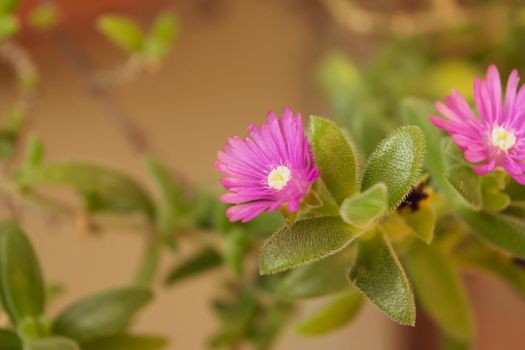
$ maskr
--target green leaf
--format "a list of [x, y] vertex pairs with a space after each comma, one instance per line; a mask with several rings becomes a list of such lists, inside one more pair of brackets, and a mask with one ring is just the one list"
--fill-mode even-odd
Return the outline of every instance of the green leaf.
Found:
[[54, 324], [54, 333], [60, 335], [70, 337], [80, 342], [84, 342], [117, 334], [125, 329], [137, 312], [145, 306], [152, 298], [152, 293], [147, 289], [135, 287], [118, 289], [97, 294], [78, 301], [69, 307], [58, 316]]
[[178, 24], [177, 17], [171, 13], [161, 13], [155, 20], [150, 33], [147, 38], [144, 45], [144, 53], [148, 58], [158, 60], [164, 58], [168, 53], [178, 33]]
[[2, 302], [14, 325], [18, 324], [24, 317], [39, 316], [44, 312], [45, 298], [45, 290], [42, 275], [38, 261], [30, 242], [23, 232], [15, 224], [4, 224], [0, 229], [0, 293], [2, 298]]
[[398, 128], [381, 141], [370, 157], [362, 181], [362, 191], [366, 190], [378, 183], [383, 183], [388, 187], [389, 201], [389, 209], [393, 209], [397, 207], [410, 192], [412, 188], [418, 181], [423, 163], [425, 151], [425, 143], [424, 136], [421, 130], [414, 126], [408, 126], [406, 127]]
[[17, 33], [19, 29], [19, 22], [16, 16], [11, 14], [0, 14], [0, 39], [5, 39], [10, 37]]
[[459, 213], [476, 235], [485, 241], [516, 256], [525, 257], [525, 222], [521, 219], [508, 215], [499, 213], [481, 212], [477, 212], [464, 208], [460, 208]]
[[165, 338], [154, 336], [142, 336], [134, 335], [120, 334], [114, 336], [103, 338], [86, 343], [82, 345], [82, 350], [157, 350], [162, 349], [167, 345], [167, 341]]
[[447, 170], [447, 174], [446, 177], [448, 181], [456, 191], [460, 194], [463, 201], [475, 210], [479, 210], [482, 208], [481, 177], [474, 172], [470, 166], [466, 165], [456, 165]]
[[33, 27], [39, 30], [47, 30], [53, 27], [57, 24], [58, 19], [58, 15], [56, 6], [52, 3], [43, 3], [38, 6], [31, 12], [29, 20]]
[[159, 161], [151, 157], [145, 158], [145, 165], [154, 179], [161, 196], [161, 202], [158, 211], [157, 224], [162, 233], [171, 233], [179, 226], [188, 226], [188, 224], [185, 213], [183, 204], [184, 202], [184, 195], [181, 186], [174, 178], [167, 168]]
[[426, 245], [415, 240], [413, 245], [404, 258], [406, 268], [414, 287], [418, 300], [424, 309], [444, 332], [453, 337], [466, 342], [473, 337], [473, 322], [466, 296], [457, 274], [452, 265], [443, 254], [433, 246]]
[[81, 350], [79, 346], [73, 341], [69, 339], [60, 337], [53, 337], [31, 342], [24, 345], [24, 350]]
[[349, 273], [349, 279], [365, 296], [381, 310], [395, 321], [405, 325], [414, 325], [416, 314], [414, 298], [407, 277], [392, 248], [386, 239], [382, 234], [376, 233], [372, 238], [366, 237], [360, 240], [356, 261]]
[[470, 350], [471, 348], [469, 342], [461, 341], [454, 338], [446, 334], [442, 334], [441, 337], [441, 350]]
[[406, 224], [410, 227], [413, 233], [420, 239], [428, 244], [433, 240], [436, 222], [435, 214], [433, 209], [427, 206], [421, 206], [419, 209], [413, 212], [409, 210], [403, 210], [401, 216]]
[[144, 42], [144, 34], [142, 30], [136, 22], [127, 16], [118, 15], [104, 14], [99, 17], [96, 22], [96, 27], [100, 33], [104, 35], [117, 46], [126, 51], [131, 52], [138, 52], [143, 48]]
[[323, 308], [306, 320], [302, 322], [296, 327], [296, 331], [304, 335], [315, 336], [325, 334], [340, 328], [352, 321], [360, 309], [362, 304], [363, 298], [361, 293], [356, 290], [352, 290], [336, 298]]
[[0, 0], [0, 13], [9, 13], [14, 12], [17, 8], [19, 4], [19, 0]]
[[20, 339], [17, 335], [17, 334], [11, 331], [3, 329], [0, 329], [0, 350], [22, 350], [22, 343]]
[[187, 260], [175, 266], [169, 274], [165, 282], [166, 284], [171, 285], [186, 278], [208, 271], [221, 265], [222, 261], [222, 258], [216, 250], [210, 247], [208, 247], [203, 249]]
[[427, 101], [421, 99], [409, 97], [401, 101], [401, 115], [405, 123], [418, 126], [423, 132], [426, 140], [426, 148], [427, 152], [425, 160], [425, 168], [429, 170], [432, 176], [432, 180], [436, 182], [440, 188], [444, 188], [443, 179], [445, 172], [445, 161], [443, 156], [442, 145], [443, 133], [431, 124], [429, 117], [435, 113], [435, 107]]
[[17, 176], [17, 182], [21, 187], [54, 186], [65, 186], [73, 189], [83, 196], [87, 207], [92, 212], [109, 211], [116, 212], [129, 212], [139, 210], [143, 211], [152, 220], [154, 216], [154, 207], [148, 195], [141, 185], [128, 176], [111, 169], [95, 165], [75, 162], [65, 162], [63, 163], [53, 163], [19, 169]]
[[340, 210], [341, 218], [347, 223], [360, 229], [364, 230], [376, 222], [388, 209], [388, 194], [386, 186], [382, 183], [380, 183], [373, 186], [364, 192], [355, 195], [355, 196], [345, 199], [342, 204]]
[[347, 272], [353, 261], [354, 255], [354, 251], [353, 247], [348, 247], [342, 251], [318, 262], [299, 267], [290, 272], [282, 281], [277, 290], [277, 297], [290, 300], [316, 297], [335, 293], [350, 287], [346, 276]]
[[269, 274], [279, 272], [322, 259], [341, 250], [351, 243], [359, 233], [356, 229], [346, 224], [338, 217], [318, 217], [320, 218], [307, 219], [296, 222], [290, 226], [286, 226], [282, 228], [266, 241], [260, 253], [259, 268], [261, 274]]
[[322, 179], [327, 188], [339, 204], [346, 198], [351, 196], [355, 193], [357, 188], [356, 173], [356, 156], [351, 144], [345, 136], [337, 127], [335, 124], [328, 120], [320, 117], [311, 116], [309, 135], [314, 155], [315, 162], [320, 171]]

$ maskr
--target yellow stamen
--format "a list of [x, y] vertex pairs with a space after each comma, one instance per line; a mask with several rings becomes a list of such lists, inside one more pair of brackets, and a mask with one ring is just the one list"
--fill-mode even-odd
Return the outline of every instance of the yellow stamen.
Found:
[[289, 168], [285, 166], [279, 166], [272, 170], [269, 174], [267, 179], [268, 185], [271, 189], [279, 190], [283, 189], [291, 178], [291, 173]]
[[493, 145], [505, 152], [514, 146], [516, 142], [516, 136], [511, 132], [502, 127], [498, 126], [493, 129], [492, 132], [491, 137]]

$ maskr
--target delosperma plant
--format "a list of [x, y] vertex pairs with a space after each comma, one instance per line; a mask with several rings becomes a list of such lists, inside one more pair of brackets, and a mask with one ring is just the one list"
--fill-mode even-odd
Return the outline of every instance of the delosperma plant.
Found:
[[[293, 330], [305, 336], [324, 335], [354, 321], [366, 300], [393, 320], [405, 326], [417, 326], [416, 308], [428, 315], [442, 335], [442, 349], [470, 349], [475, 338], [475, 324], [460, 273], [465, 269], [476, 269], [500, 278], [521, 295], [525, 295], [525, 184], [525, 88], [519, 86], [518, 70], [512, 70], [504, 89], [497, 66], [481, 61], [488, 68], [485, 78], [473, 78], [473, 68], [449, 62], [444, 68], [431, 60], [446, 43], [436, 42], [435, 52], [425, 52], [420, 42], [393, 41], [391, 49], [368, 66], [358, 68], [345, 53], [329, 53], [321, 63], [317, 80], [331, 107], [330, 115], [304, 118], [294, 109], [255, 115], [246, 135], [231, 137], [218, 153], [214, 166], [220, 174], [224, 193], [205, 189], [175, 174], [150, 149], [139, 130], [106, 92], [109, 87], [133, 80], [135, 74], [151, 71], [162, 63], [178, 33], [176, 17], [168, 12], [158, 15], [147, 32], [128, 16], [102, 15], [96, 22], [97, 29], [129, 56], [129, 62], [112, 72], [94, 72], [60, 25], [52, 0], [37, 8], [32, 15], [33, 26], [54, 31], [67, 56], [74, 59], [88, 91], [110, 113], [117, 113], [123, 132], [142, 159], [157, 192], [151, 193], [144, 184], [112, 168], [82, 161], [60, 162], [47, 161], [43, 142], [22, 132], [27, 123], [28, 103], [33, 100], [38, 79], [37, 68], [16, 40], [16, 1], [0, 1], [0, 44], [6, 57], [22, 57], [23, 65], [11, 61], [20, 84], [20, 96], [0, 130], [0, 199], [7, 211], [0, 226], [0, 321], [0, 350], [151, 350], [173, 348], [163, 336], [136, 334], [129, 327], [132, 321], [154, 298], [153, 287], [162, 280], [158, 293], [166, 293], [179, 282], [212, 269], [224, 270], [212, 307], [220, 327], [209, 339], [209, 347], [236, 349], [248, 344], [257, 349], [270, 349], [281, 332]], [[79, 222], [84, 230], [95, 233], [112, 231], [107, 217], [145, 236], [144, 253], [128, 285], [101, 286], [100, 292], [82, 298], [53, 314], [48, 307], [61, 293], [55, 282], [46, 279], [36, 251], [24, 230], [24, 211], [40, 210], [50, 217]], [[447, 69], [468, 79], [469, 90], [459, 92], [449, 85], [450, 97], [434, 93]], [[325, 297], [325, 306], [301, 320], [295, 312], [305, 299]], [[74, 209], [50, 195], [55, 188], [67, 188], [75, 194], [82, 210]], [[161, 258], [173, 260], [169, 271], [162, 271]], [[192, 247], [188, 258], [178, 253], [187, 245]], [[421, 90], [425, 97], [405, 97]], [[385, 61], [397, 63], [387, 70]], [[427, 98], [437, 97], [435, 107]]]

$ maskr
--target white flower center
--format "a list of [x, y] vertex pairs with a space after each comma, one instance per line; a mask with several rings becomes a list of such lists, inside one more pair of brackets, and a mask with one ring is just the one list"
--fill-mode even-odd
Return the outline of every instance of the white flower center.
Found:
[[515, 145], [516, 141], [516, 136], [511, 132], [502, 127], [498, 126], [492, 130], [491, 136], [491, 140], [494, 146], [498, 147], [501, 150], [506, 152]]
[[269, 174], [267, 178], [268, 186], [276, 190], [280, 190], [284, 188], [287, 184], [291, 178], [291, 172], [289, 168], [285, 166], [279, 166], [272, 170]]

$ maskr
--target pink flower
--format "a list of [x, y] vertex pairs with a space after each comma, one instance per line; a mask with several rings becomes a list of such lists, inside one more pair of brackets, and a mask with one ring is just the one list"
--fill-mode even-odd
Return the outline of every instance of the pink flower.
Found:
[[445, 98], [445, 103], [436, 102], [436, 108], [447, 119], [442, 119], [435, 116], [430, 117], [433, 124], [451, 134], [453, 141], [463, 150], [466, 160], [477, 165], [473, 168], [479, 175], [483, 175], [498, 167], [503, 167], [519, 184], [525, 184], [525, 165], [523, 161], [525, 157], [525, 90], [523, 86], [517, 91], [519, 79], [518, 71], [513, 70], [508, 79], [504, 101], [502, 94], [502, 90], [499, 72], [495, 66], [491, 65], [487, 71], [486, 79], [482, 80], [478, 78], [474, 81], [474, 97], [479, 117], [475, 115], [467, 103], [464, 97], [455, 90], [452, 90], [452, 95]]
[[250, 137], [243, 139], [236, 137], [231, 137], [223, 150], [217, 153], [218, 160], [215, 164], [216, 169], [226, 176], [220, 181], [228, 192], [220, 197], [223, 202], [236, 204], [227, 210], [226, 215], [232, 221], [239, 221], [246, 222], [252, 219], [264, 211], [274, 211], [284, 204], [288, 204], [288, 211], [293, 212], [298, 210], [302, 199], [308, 192], [312, 183], [319, 177], [319, 171], [313, 163], [311, 147], [305, 135], [300, 114], [294, 116], [292, 111], [286, 108], [280, 121], [274, 112], [269, 112], [266, 124], [259, 127], [252, 124], [249, 128]]

